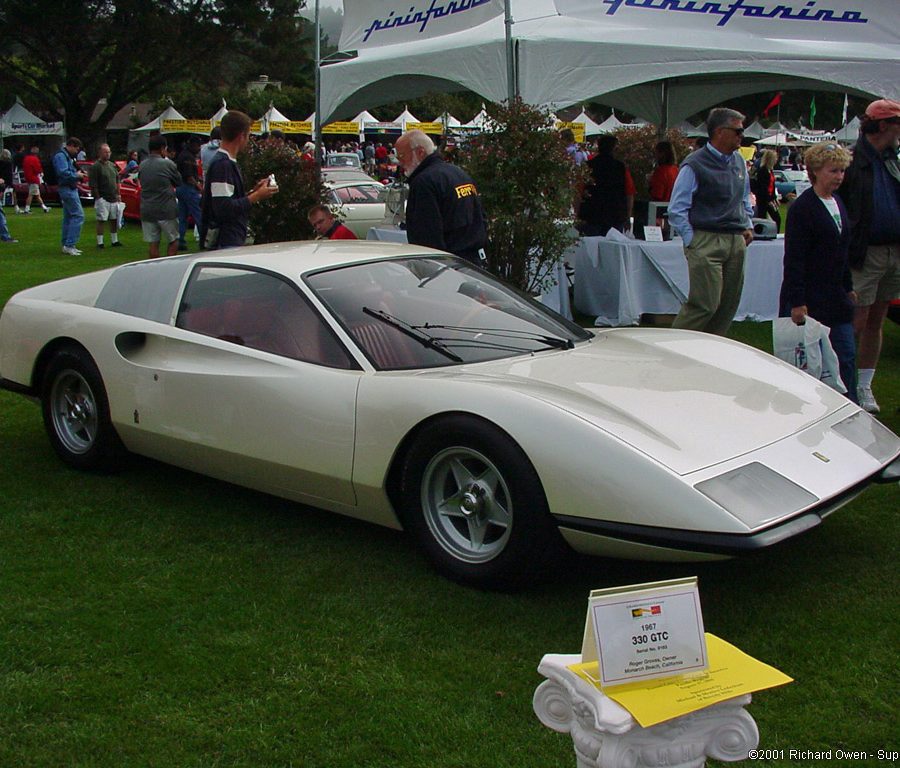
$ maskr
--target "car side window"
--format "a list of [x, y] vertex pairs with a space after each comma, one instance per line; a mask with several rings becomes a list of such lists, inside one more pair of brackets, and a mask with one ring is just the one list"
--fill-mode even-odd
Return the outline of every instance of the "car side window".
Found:
[[358, 367], [319, 314], [292, 284], [278, 276], [249, 269], [207, 265], [196, 268], [187, 285], [176, 319], [176, 327], [284, 357], [336, 368], [351, 369]]

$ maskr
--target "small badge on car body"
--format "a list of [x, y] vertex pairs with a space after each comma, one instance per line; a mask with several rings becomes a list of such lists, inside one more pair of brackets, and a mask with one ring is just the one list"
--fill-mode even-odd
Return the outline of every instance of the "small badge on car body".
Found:
[[830, 459], [826, 456], [818, 452], [813, 452], [813, 456], [825, 463], [830, 463]]

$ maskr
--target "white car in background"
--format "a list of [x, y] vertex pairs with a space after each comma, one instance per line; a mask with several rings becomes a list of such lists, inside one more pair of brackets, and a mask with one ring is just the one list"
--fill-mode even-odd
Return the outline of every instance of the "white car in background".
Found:
[[359, 156], [355, 153], [337, 153], [333, 152], [327, 154], [324, 163], [324, 168], [354, 168], [361, 169], [362, 165]]
[[383, 224], [385, 218], [384, 185], [370, 178], [358, 179], [334, 177], [326, 174], [324, 177], [325, 185], [328, 191], [326, 202], [336, 217], [361, 240], [367, 239], [369, 229]]

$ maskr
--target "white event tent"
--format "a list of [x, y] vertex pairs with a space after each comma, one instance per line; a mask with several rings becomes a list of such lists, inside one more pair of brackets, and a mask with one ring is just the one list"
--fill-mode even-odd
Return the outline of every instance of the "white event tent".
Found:
[[184, 121], [187, 119], [173, 107], [175, 106], [170, 105], [157, 117], [143, 126], [133, 129], [133, 133], [145, 133], [156, 132], [165, 133], [161, 129], [163, 121], [170, 120], [175, 120]]
[[595, 136], [601, 133], [600, 125], [595, 122], [585, 111], [584, 107], [582, 107], [582, 112], [576, 117], [571, 122], [584, 124], [585, 130], [585, 137]]
[[65, 134], [63, 122], [45, 122], [28, 110], [18, 97], [12, 107], [0, 116], [0, 137], [9, 136], [25, 136], [54, 135], [61, 136]]
[[[840, 91], [858, 95], [900, 99], [900, 3], [895, 0], [817, 0], [813, 13], [799, 0], [785, 4], [774, 0], [759, 0], [751, 7], [733, 3], [639, 2], [628, 0], [511, 0], [512, 32], [519, 95], [527, 102], [557, 108], [594, 99], [667, 126], [730, 97], [793, 88]], [[349, 115], [362, 108], [439, 91], [472, 90], [495, 102], [507, 99], [507, 60], [502, 2], [493, 1], [500, 13], [469, 28], [459, 29], [460, 11], [447, 34], [438, 34], [442, 21], [427, 15], [428, 3], [412, 2], [406, 25], [393, 24], [389, 44], [376, 45], [359, 38], [356, 57], [321, 68], [321, 110], [330, 120]], [[371, 15], [367, 33], [376, 39], [380, 24], [387, 28], [383, 3], [372, 0], [352, 0], [353, 16]]]

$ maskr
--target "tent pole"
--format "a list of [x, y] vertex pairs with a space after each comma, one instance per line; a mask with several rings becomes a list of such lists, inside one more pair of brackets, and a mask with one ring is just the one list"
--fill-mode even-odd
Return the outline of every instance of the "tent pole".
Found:
[[504, 0], [505, 26], [506, 63], [507, 77], [507, 97], [510, 105], [517, 95], [517, 90], [515, 81], [514, 60], [514, 52], [512, 36], [512, 26], [513, 22], [511, 8], [511, 0]]
[[315, 150], [315, 163], [317, 168], [321, 168], [321, 79], [320, 71], [321, 67], [321, 59], [320, 40], [321, 36], [320, 19], [320, 4], [319, 0], [315, 0], [315, 44], [314, 48], [315, 66], [315, 77], [314, 81], [315, 93], [315, 114], [313, 130], [314, 134]]
[[663, 79], [661, 83], [661, 117], [658, 129], [658, 139], [664, 139], [668, 127], [669, 99], [669, 83], [668, 79]]

